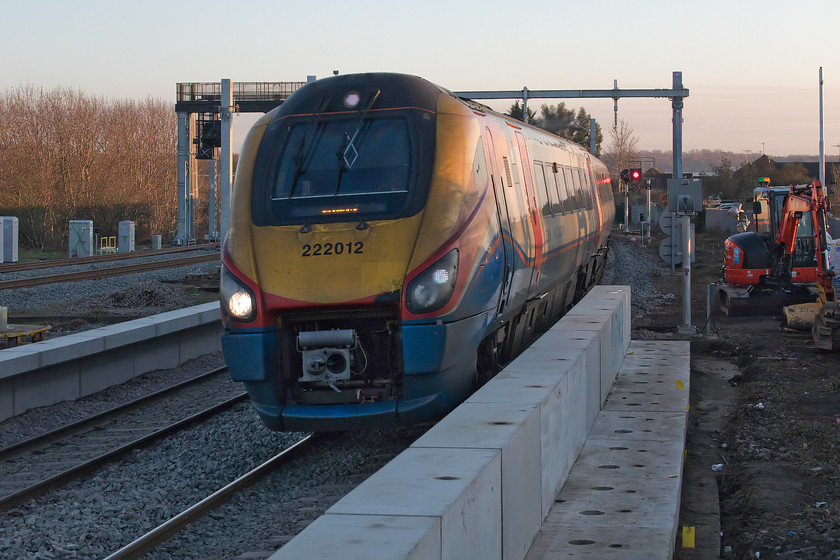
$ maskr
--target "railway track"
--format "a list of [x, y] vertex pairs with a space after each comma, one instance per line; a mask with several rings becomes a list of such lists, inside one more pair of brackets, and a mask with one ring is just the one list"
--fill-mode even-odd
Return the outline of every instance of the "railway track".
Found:
[[133, 264], [102, 269], [43, 276], [14, 280], [0, 281], [0, 290], [17, 289], [27, 288], [41, 285], [65, 282], [73, 282], [90, 280], [162, 269], [193, 265], [213, 261], [218, 261], [220, 257], [217, 253], [212, 253], [158, 261], [154, 262]]
[[217, 248], [219, 244], [210, 244], [206, 245], [195, 245], [184, 247], [175, 247], [164, 249], [131, 253], [127, 254], [97, 255], [95, 256], [45, 260], [30, 262], [21, 262], [0, 264], [0, 274], [10, 272], [15, 272], [65, 266], [74, 266], [83, 264], [118, 261], [129, 259], [175, 253], [191, 251], [202, 249]]
[[213, 511], [225, 503], [235, 494], [251, 486], [272, 472], [280, 466], [294, 459], [310, 448], [316, 440], [317, 434], [309, 434], [299, 441], [262, 464], [157, 527], [109, 556], [104, 560], [138, 560], [185, 527]]
[[[49, 432], [11, 445], [0, 451], [0, 511], [4, 511], [28, 500], [51, 488], [59, 487], [78, 476], [97, 468], [132, 450], [178, 431], [193, 423], [217, 414], [244, 400], [248, 394], [237, 390], [233, 395], [221, 393], [219, 381], [227, 368], [219, 368], [170, 387]], [[194, 406], [185, 406], [176, 400], [187, 391], [190, 395], [189, 400]]]

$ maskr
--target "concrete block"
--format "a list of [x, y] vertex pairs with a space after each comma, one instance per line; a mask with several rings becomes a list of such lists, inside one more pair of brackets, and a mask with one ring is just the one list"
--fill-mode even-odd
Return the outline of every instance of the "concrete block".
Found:
[[579, 348], [566, 348], [562, 349], [531, 346], [504, 368], [504, 372], [528, 372], [533, 371], [556, 375], [561, 375], [575, 364], [585, 352]]
[[571, 316], [567, 315], [559, 321], [552, 327], [551, 331], [569, 331], [576, 332], [587, 331], [599, 333], [600, 364], [609, 364], [608, 368], [601, 367], [600, 393], [599, 399], [602, 404], [608, 394], [624, 355], [623, 349], [617, 349], [613, 347], [613, 333], [611, 316]]
[[28, 345], [0, 350], [0, 379], [10, 378], [22, 373], [37, 369], [40, 364], [40, 347], [36, 344], [28, 344]]
[[441, 560], [441, 534], [440, 519], [436, 517], [351, 515], [337, 515], [329, 514], [320, 517], [274, 554], [268, 560], [333, 560], [341, 558], [351, 559], [380, 560], [402, 559], [409, 560]]
[[[579, 304], [569, 311], [569, 315], [599, 315], [609, 312], [613, 321], [613, 340], [618, 340], [621, 348], [626, 350], [630, 342], [631, 332], [631, 292], [629, 286], [595, 286]], [[620, 353], [619, 358], [614, 364], [617, 370], [621, 365]]]
[[19, 376], [13, 380], [14, 406], [14, 415], [20, 414], [30, 409], [50, 405], [67, 400], [71, 400], [80, 398], [79, 375], [79, 362], [72, 361], [67, 363], [62, 363], [46, 369], [40, 369], [23, 376]]
[[593, 331], [582, 331], [573, 333], [569, 330], [550, 330], [534, 343], [530, 348], [540, 348], [551, 349], [555, 351], [571, 349], [575, 349], [584, 351], [586, 387], [586, 413], [587, 425], [591, 426], [601, 408], [601, 385], [602, 379], [610, 379], [612, 376], [610, 364], [602, 363], [600, 348], [600, 333]]
[[217, 325], [213, 323], [171, 335], [178, 338], [179, 346], [179, 361], [182, 363], [186, 361], [209, 353], [216, 352], [219, 346], [219, 335]]
[[[577, 527], [558, 525], [549, 525], [544, 527], [540, 539], [529, 552], [524, 560], [542, 560], [569, 557], [603, 560], [647, 560], [653, 558], [672, 558], [673, 547], [670, 532], [666, 529], [650, 529], [645, 532], [645, 539], [638, 539], [638, 528], [617, 527], [606, 532], [603, 527], [593, 525]], [[650, 551], [663, 551], [661, 556], [652, 556]], [[666, 555], [665, 551], [672, 551]]]
[[10, 377], [5, 379], [0, 379], [0, 422], [1, 422], [15, 415], [14, 408], [14, 391], [13, 393], [14, 381]]
[[156, 324], [156, 336], [160, 337], [199, 325], [199, 321], [200, 313], [195, 313], [191, 308], [187, 308], [163, 313], [155, 316]]
[[[134, 350], [134, 371], [136, 376], [159, 369], [165, 369], [177, 367], [179, 364], [180, 349], [178, 340], [175, 336], [163, 339], [155, 339], [139, 344]], [[152, 347], [153, 351], [149, 348]]]
[[328, 510], [328, 514], [438, 517], [441, 523], [441, 558], [445, 560], [461, 559], [466, 552], [472, 557], [492, 560], [501, 558], [501, 455], [498, 451], [463, 449], [434, 449], [410, 448], [399, 455]]
[[104, 351], [104, 339], [96, 334], [78, 333], [37, 343], [33, 346], [40, 350], [40, 368], [75, 360], [91, 354]]
[[219, 301], [215, 301], [193, 307], [199, 314], [199, 318], [200, 324], [204, 324], [217, 322], [221, 323], [221, 311]]
[[681, 445], [685, 433], [687, 416], [686, 411], [678, 412], [663, 412], [616, 410], [602, 410], [590, 434], [590, 439], [612, 440], [616, 439], [627, 440], [679, 440]]
[[152, 318], [144, 318], [103, 327], [87, 332], [96, 334], [104, 338], [104, 346], [105, 350], [109, 350], [122, 347], [144, 341], [154, 337], [156, 331], [155, 320]]
[[127, 381], [135, 377], [134, 366], [135, 358], [133, 352], [120, 350], [116, 350], [90, 356], [80, 364], [79, 396], [86, 396]]
[[543, 515], [541, 488], [542, 473], [540, 437], [541, 417], [541, 406], [533, 404], [476, 403], [463, 403], [412, 444], [412, 448], [491, 449], [501, 451], [502, 499], [502, 531], [503, 559], [523, 558], [540, 528]]
[[597, 387], [599, 383], [598, 377], [587, 373], [585, 354], [578, 352], [576, 361], [562, 374], [554, 375], [535, 369], [511, 373], [506, 369], [468, 399], [464, 405], [481, 402], [494, 402], [509, 406], [527, 403], [540, 405], [541, 486], [542, 516], [546, 515], [575, 460], [591, 427], [587, 412], [587, 402], [579, 396], [585, 392], [587, 384]]

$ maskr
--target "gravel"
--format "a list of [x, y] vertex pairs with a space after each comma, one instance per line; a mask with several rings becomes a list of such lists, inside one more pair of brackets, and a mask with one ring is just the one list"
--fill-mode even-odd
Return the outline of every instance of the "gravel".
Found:
[[[0, 559], [98, 559], [110, 554], [264, 461], [303, 436], [299, 433], [278, 433], [265, 428], [251, 404], [244, 403], [223, 414], [150, 447], [135, 451], [126, 459], [3, 513], [0, 534]], [[372, 431], [330, 437], [315, 454], [280, 470], [235, 499], [216, 513], [191, 526], [147, 556], [154, 559], [231, 558], [254, 551], [266, 551], [265, 558], [300, 531], [346, 493], [409, 445], [420, 434], [416, 429]], [[143, 316], [195, 304], [187, 299], [189, 290], [167, 283], [182, 281], [186, 273], [201, 274], [218, 270], [218, 262], [200, 265], [117, 277], [90, 282], [63, 283], [29, 289], [0, 291], [0, 304], [10, 307], [10, 314], [55, 312], [61, 309], [77, 315], [98, 312], [114, 315]], [[213, 353], [191, 361], [175, 369], [155, 371], [95, 395], [34, 410], [0, 423], [0, 447], [108, 408], [224, 364], [220, 353]], [[79, 331], [99, 325], [78, 325]], [[37, 275], [49, 274], [51, 269], [41, 269]]]
[[[208, 262], [200, 264], [106, 278], [93, 281], [67, 282], [21, 289], [0, 291], [0, 305], [7, 307], [11, 323], [15, 315], [49, 312], [82, 314], [131, 307], [131, 301], [140, 293], [159, 294], [159, 301], [148, 297], [141, 305], [133, 307], [136, 312], [148, 315], [196, 304], [188, 299], [186, 292], [177, 290], [172, 284], [183, 282], [186, 274], [209, 274], [219, 270], [220, 262]], [[86, 270], [109, 268], [123, 264], [127, 261], [116, 261], [67, 266], [26, 271], [1, 273], [0, 278], [7, 280]], [[184, 257], [184, 253], [172, 253], [161, 255], [134, 258], [129, 261], [134, 264]], [[191, 255], [210, 253], [215, 250], [194, 250]]]
[[[670, 275], [670, 269], [659, 257], [655, 245], [641, 246], [638, 236], [613, 232], [604, 275], [600, 284], [609, 285], [630, 285], [631, 291], [632, 324], [635, 324], [652, 310], [661, 309], [677, 299], [677, 295], [663, 286], [666, 282], [656, 280]], [[638, 333], [635, 329], [633, 333], [634, 338], [639, 338]]]

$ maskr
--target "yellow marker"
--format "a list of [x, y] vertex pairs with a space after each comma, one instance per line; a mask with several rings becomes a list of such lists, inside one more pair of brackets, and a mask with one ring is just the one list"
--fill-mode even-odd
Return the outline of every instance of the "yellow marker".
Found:
[[675, 474], [673, 475], [668, 475], [667, 478], [677, 478], [680, 476]]
[[679, 380], [675, 381], [675, 384], [678, 389], [684, 390], [685, 388], [685, 386], [682, 380]]
[[684, 526], [682, 529], [682, 548], [695, 548], [695, 526]]

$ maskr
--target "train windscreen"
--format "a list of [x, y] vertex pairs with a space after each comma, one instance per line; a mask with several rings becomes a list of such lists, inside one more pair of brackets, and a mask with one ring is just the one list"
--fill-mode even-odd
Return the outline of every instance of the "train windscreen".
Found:
[[350, 195], [407, 192], [411, 164], [410, 144], [407, 125], [404, 119], [398, 118], [369, 119], [361, 122], [358, 118], [321, 122], [305, 121], [296, 123], [290, 127], [284, 148], [276, 165], [272, 189], [272, 199], [288, 199], [318, 197], [341, 197]]
[[356, 113], [293, 116], [275, 120], [268, 125], [259, 148], [254, 167], [251, 211], [255, 225], [284, 225], [359, 220], [391, 219], [415, 214], [422, 206], [426, 198], [434, 152], [434, 119], [404, 109], [387, 114], [363, 115]]

